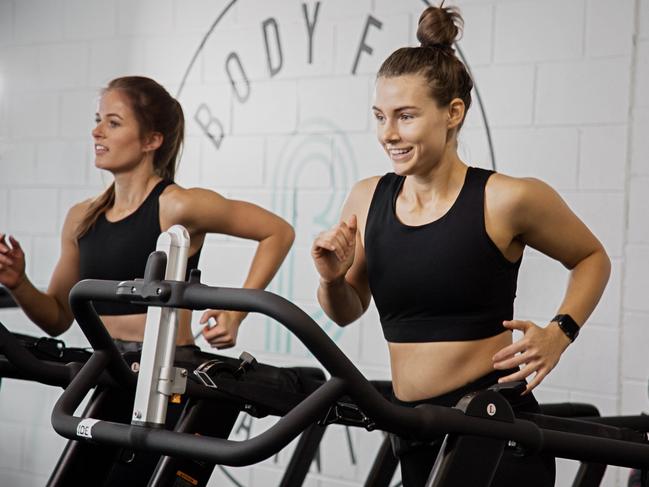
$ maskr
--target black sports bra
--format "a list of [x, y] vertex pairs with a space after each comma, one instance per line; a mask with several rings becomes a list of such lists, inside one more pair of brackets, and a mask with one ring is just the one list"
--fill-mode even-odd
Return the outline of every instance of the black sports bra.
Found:
[[[155, 250], [158, 237], [161, 232], [159, 217], [159, 197], [167, 186], [174, 182], [164, 179], [156, 185], [137, 210], [123, 219], [115, 222], [108, 221], [104, 214], [100, 215], [95, 224], [78, 241], [80, 257], [80, 279], [131, 280], [143, 277], [148, 255]], [[95, 302], [94, 307], [99, 315], [109, 315], [141, 314], [147, 312], [146, 306], [115, 302]], [[188, 259], [187, 272], [197, 267], [202, 247]]]
[[512, 318], [520, 260], [514, 264], [506, 259], [487, 234], [484, 217], [484, 191], [487, 180], [493, 172], [469, 166], [464, 184], [456, 200], [447, 213], [437, 220], [421, 226], [408, 226], [398, 220], [395, 213], [396, 202], [405, 178], [392, 173], [386, 174], [379, 180], [370, 205], [365, 232], [365, 249], [370, 289], [378, 309], [385, 338], [391, 342], [467, 341], [494, 336], [504, 331], [502, 322]]

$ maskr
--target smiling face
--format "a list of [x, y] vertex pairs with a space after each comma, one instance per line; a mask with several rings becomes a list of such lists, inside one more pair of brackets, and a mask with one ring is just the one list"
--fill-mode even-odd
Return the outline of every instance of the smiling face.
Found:
[[427, 174], [438, 165], [449, 143], [454, 144], [455, 129], [449, 138], [449, 130], [457, 126], [451, 107], [438, 107], [437, 102], [431, 98], [428, 87], [423, 77], [417, 74], [410, 74], [393, 77], [378, 77], [376, 84], [373, 110], [377, 123], [377, 137], [393, 164], [394, 172], [400, 175], [420, 175]]
[[101, 96], [96, 117], [96, 125], [92, 132], [95, 150], [95, 166], [113, 173], [127, 172], [132, 169], [148, 158], [152, 159], [153, 151], [150, 143], [142, 136], [138, 122], [127, 97], [118, 90], [108, 90]]

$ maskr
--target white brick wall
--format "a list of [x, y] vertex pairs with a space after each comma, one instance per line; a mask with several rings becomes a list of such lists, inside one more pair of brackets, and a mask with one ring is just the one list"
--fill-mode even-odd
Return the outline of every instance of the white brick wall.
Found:
[[33, 143], [28, 141], [15, 141], [7, 144], [3, 151], [2, 157], [3, 177], [5, 184], [18, 185], [23, 185], [28, 184], [34, 180], [35, 176], [35, 148]]
[[626, 55], [631, 52], [632, 46], [635, 2], [631, 0], [622, 0], [616, 3], [614, 8], [604, 0], [588, 0], [586, 4], [587, 19], [586, 17], [585, 50], [587, 55], [595, 57]]
[[8, 228], [8, 192], [5, 188], [0, 191], [0, 225], [2, 225], [2, 228]]
[[[536, 116], [535, 121], [541, 125], [561, 124], [626, 123], [628, 113], [628, 94], [630, 67], [630, 61], [626, 58], [613, 58], [600, 60], [582, 60], [558, 63], [551, 63], [539, 65], [538, 69], [537, 90], [535, 110]], [[607, 92], [610, 96], [601, 96]]]
[[[83, 40], [104, 38], [108, 38], [114, 36], [116, 32], [116, 27], [117, 9], [114, 2], [104, 2], [100, 0], [65, 0], [64, 5], [64, 37], [69, 40]], [[85, 21], [80, 21], [80, 19], [89, 19]]]
[[181, 33], [190, 32], [197, 32], [204, 33], [219, 13], [230, 3], [229, 0], [220, 0], [216, 1], [208, 0], [176, 0], [174, 3], [174, 11], [173, 15], [176, 29]]
[[649, 107], [649, 94], [643, 89], [649, 82], [649, 41], [643, 40], [638, 43], [637, 54], [635, 92], [635, 102], [637, 107]]
[[631, 142], [631, 170], [633, 174], [638, 174], [649, 175], [649, 159], [646, 155], [649, 151], [649, 139], [644, 135], [649, 133], [649, 107], [639, 107], [634, 111], [632, 128], [633, 134], [633, 138]]
[[31, 276], [33, 283], [42, 288], [47, 286], [49, 279], [58, 259], [60, 252], [60, 236], [54, 236], [52, 237], [34, 237], [32, 248], [33, 255], [32, 256], [33, 261], [32, 274]]
[[72, 89], [86, 84], [87, 80], [89, 53], [88, 45], [81, 43], [53, 43], [41, 46], [39, 50], [39, 76], [47, 79], [47, 84], [50, 89], [59, 90]]
[[127, 0], [117, 0], [116, 4], [117, 10], [117, 31], [118, 35], [133, 36], [158, 35], [162, 32], [171, 32], [173, 24], [173, 0], [141, 0], [134, 3]]
[[574, 128], [562, 128], [532, 128], [510, 129], [495, 129], [492, 133], [497, 152], [498, 170], [504, 173], [521, 177], [536, 177], [545, 181], [559, 191], [576, 187], [577, 183], [578, 143], [578, 131]]
[[64, 2], [60, 0], [49, 1], [47, 0], [25, 0], [27, 1], [14, 2], [14, 27], [15, 39], [19, 42], [23, 43], [46, 42], [58, 41], [63, 38], [64, 26]]
[[272, 134], [293, 133], [297, 128], [298, 113], [297, 98], [297, 83], [293, 81], [262, 81], [251, 83], [249, 99], [244, 103], [235, 102], [233, 109], [233, 135], [239, 135]]
[[[90, 133], [94, 125], [94, 115], [97, 109], [98, 94], [96, 90], [80, 90], [76, 91], [67, 91], [62, 94], [60, 100], [60, 112], [58, 134], [65, 137], [75, 137], [73, 138], [85, 137]], [[85, 112], [93, 115], [81, 118], [74, 115], [80, 112]]]
[[599, 126], [595, 127], [584, 127], [580, 129], [578, 178], [579, 188], [586, 190], [616, 190], [620, 191], [624, 189], [627, 146], [627, 131], [625, 126]]
[[627, 246], [627, 259], [634, 265], [627, 265], [626, 273], [625, 292], [625, 309], [636, 311], [642, 311], [649, 312], [649, 303], [646, 298], [649, 291], [649, 245], [641, 245], [631, 244]]
[[[225, 139], [218, 151], [210, 141], [203, 141], [204, 158], [202, 169], [202, 180], [212, 182], [217, 188], [259, 188], [263, 187], [265, 172], [264, 157], [265, 140], [261, 137], [240, 136], [242, 137], [233, 136]], [[244, 179], [240, 176], [245, 173]]]
[[84, 186], [86, 182], [86, 169], [90, 165], [89, 154], [92, 147], [91, 142], [84, 138], [83, 140], [73, 140], [55, 139], [42, 141], [36, 145], [36, 161], [34, 169], [34, 176], [30, 182], [46, 186]]
[[140, 66], [134, 64], [133, 67], [140, 70], [141, 74], [154, 78], [166, 87], [173, 92], [173, 88], [178, 85], [181, 81], [185, 71], [183, 66], [169, 60], [184, 59], [188, 52], [192, 52], [196, 45], [200, 42], [201, 38], [200, 34], [194, 33], [195, 34], [170, 37], [162, 35], [142, 40], [141, 44], [143, 49], [144, 63]]
[[[494, 5], [486, 2], [476, 2], [462, 7], [462, 13], [465, 21], [465, 25], [470, 27], [464, 31], [460, 44], [463, 52], [470, 56], [472, 66], [485, 65], [491, 63], [493, 56], [494, 44], [493, 40], [494, 32], [494, 24], [493, 20], [494, 14]], [[418, 22], [420, 11], [413, 14], [413, 23]], [[416, 37], [416, 24], [413, 24], [413, 43]]]
[[[45, 93], [16, 93], [9, 101], [9, 119], [10, 135], [18, 138], [25, 137], [53, 137], [58, 135], [59, 121], [57, 115], [59, 104], [59, 96], [53, 92]], [[36, 122], [35, 114], [38, 114], [38, 124]]]
[[7, 87], [20, 88], [26, 88], [33, 87], [38, 85], [39, 76], [38, 69], [39, 51], [38, 47], [32, 46], [18, 46], [8, 45], [5, 47], [0, 47], [0, 58], [2, 61], [2, 71]]
[[[585, 330], [537, 392], [541, 400], [594, 402], [605, 415], [649, 410], [646, 355], [649, 284], [649, 136], [649, 0], [552, 0], [457, 0], [467, 23], [461, 43], [483, 98], [493, 136], [498, 170], [510, 175], [540, 177], [554, 187], [602, 241], [613, 258], [612, 280]], [[339, 210], [354, 180], [390, 171], [390, 164], [377, 142], [370, 110], [376, 69], [387, 55], [400, 46], [413, 44], [422, 2], [381, 0], [322, 0], [313, 32], [312, 63], [308, 63], [309, 39], [302, 4], [307, 3], [310, 23], [318, 0], [239, 0], [216, 26], [191, 70], [181, 97], [187, 124], [186, 148], [177, 179], [182, 185], [212, 188], [227, 196], [252, 201], [284, 216], [296, 226], [296, 245], [271, 287], [317, 317], [327, 332], [370, 378], [388, 378], [389, 359], [374, 305], [359, 322], [341, 331], [322, 318], [314, 296], [317, 279], [308, 252], [313, 235], [338, 219]], [[150, 74], [175, 94], [199, 42], [230, 0], [0, 0], [0, 232], [16, 233], [26, 250], [30, 276], [38, 286], [46, 286], [59, 252], [59, 232], [68, 207], [106, 188], [111, 177], [93, 168], [90, 136], [98, 91], [109, 79], [126, 74]], [[0, 485], [43, 486], [64, 442], [49, 427], [49, 414], [58, 390], [16, 381], [5, 381], [0, 392]], [[527, 251], [521, 271], [516, 315], [544, 324], [560, 302], [568, 271], [534, 251]], [[342, 428], [325, 436], [322, 472], [312, 471], [306, 486], [361, 486], [381, 435], [354, 431], [352, 436], [360, 464], [351, 465]], [[244, 348], [273, 363], [313, 364], [304, 347], [263, 316], [251, 316], [243, 327], [235, 354]], [[236, 286], [243, 280], [255, 246], [238, 239], [209, 236], [200, 262], [207, 282]], [[476, 98], [462, 133], [460, 151], [468, 164], [491, 167], [483, 123]], [[253, 468], [227, 469], [242, 485], [275, 485], [288, 461], [292, 445], [278, 457]], [[262, 23], [272, 17], [277, 23], [283, 65], [273, 77], [269, 71]], [[36, 329], [18, 310], [0, 310], [0, 320], [14, 330], [34, 334]], [[235, 52], [250, 84], [246, 86], [236, 65], [230, 67], [243, 101], [233, 94], [225, 62]], [[364, 41], [374, 52], [361, 52], [355, 77], [351, 73], [369, 15], [381, 22], [381, 28], [371, 25]], [[611, 468], [603, 485], [625, 486], [626, 471]], [[558, 485], [568, 484], [575, 470], [574, 463], [560, 462]], [[268, 30], [271, 64], [279, 66], [279, 53], [273, 29]], [[86, 344], [79, 330], [75, 327], [63, 336], [70, 345]], [[209, 485], [230, 485], [224, 473], [216, 471]], [[215, 139], [209, 139], [196, 121], [197, 114]], [[261, 430], [271, 418], [254, 423]]]
[[649, 208], [649, 178], [645, 177], [637, 177], [632, 180], [629, 189], [629, 225], [628, 238], [630, 242], [649, 244], [649, 225], [647, 225], [647, 211]]
[[[487, 67], [480, 67], [473, 70], [473, 74], [478, 82], [479, 89], [485, 98], [486, 112], [488, 116], [488, 122], [492, 127], [513, 126], [529, 126], [533, 119], [535, 69], [533, 65], [491, 65]], [[477, 100], [475, 96], [465, 126], [470, 127], [482, 126], [482, 118], [477, 107]]]
[[604, 245], [611, 257], [621, 256], [623, 252], [624, 230], [624, 201], [622, 193], [608, 193], [600, 192], [594, 193], [586, 192], [574, 193], [570, 192], [565, 195], [566, 200], [573, 210], [591, 229]]
[[639, 26], [638, 33], [641, 38], [647, 38], [649, 35], [649, 3], [645, 0], [640, 0], [639, 5]]
[[[300, 124], [314, 119], [318, 120], [335, 121], [341, 131], [367, 131], [367, 114], [370, 107], [367, 86], [367, 79], [361, 76], [351, 79], [344, 77], [302, 80], [298, 82], [299, 118]], [[301, 126], [299, 131], [304, 131]]]
[[644, 348], [646, 328], [646, 315], [630, 312], [625, 315], [625, 332], [623, 338], [622, 347], [624, 351], [622, 363], [623, 371], [625, 378], [643, 381], [646, 385], [646, 380], [649, 375], [649, 364], [646, 358], [646, 352]]
[[98, 86], [103, 86], [112, 79], [116, 77], [116, 72], [120, 75], [134, 74], [143, 69], [144, 63], [144, 46], [142, 43], [134, 44], [133, 39], [123, 38], [112, 38], [104, 39], [100, 38], [89, 42], [90, 48], [90, 59], [88, 68], [89, 74], [89, 79]]
[[495, 61], [505, 63], [517, 63], [533, 61], [543, 61], [581, 58], [583, 50], [583, 32], [584, 0], [563, 1], [557, 0], [538, 2], [528, 0], [517, 2], [497, 2], [495, 16]]
[[8, 42], [12, 39], [13, 35], [13, 3], [8, 2], [0, 3], [0, 45]]
[[9, 226], [14, 232], [18, 232], [37, 235], [50, 234], [54, 234], [58, 229], [56, 225], [57, 217], [57, 191], [52, 189], [16, 189], [10, 191], [8, 208], [10, 212], [9, 221]]

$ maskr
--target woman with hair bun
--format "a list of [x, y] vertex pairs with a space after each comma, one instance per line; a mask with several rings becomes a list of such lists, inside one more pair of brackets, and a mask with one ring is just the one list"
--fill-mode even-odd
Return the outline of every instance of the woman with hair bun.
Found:
[[[389, 350], [395, 402], [411, 406], [424, 403], [452, 406], [465, 394], [497, 383], [529, 379], [525, 392], [511, 402], [515, 411], [538, 412], [538, 404], [531, 392], [549, 374], [594, 309], [603, 292], [610, 273], [610, 261], [600, 242], [548, 185], [534, 178], [516, 178], [467, 165], [457, 154], [457, 137], [471, 103], [472, 79], [463, 63], [456, 57], [453, 45], [464, 23], [456, 7], [428, 7], [420, 17], [417, 36], [422, 46], [399, 48], [384, 61], [377, 75], [374, 106], [378, 139], [392, 163], [393, 172], [359, 181], [353, 188], [343, 208], [340, 223], [316, 237], [311, 254], [320, 277], [318, 299], [327, 316], [343, 327], [361, 317], [374, 297]], [[571, 273], [564, 297], [555, 310], [549, 308], [546, 326], [514, 319], [513, 304], [521, 259], [527, 245], [562, 263]], [[555, 459], [507, 449], [501, 461], [492, 486], [549, 486], [554, 485]], [[404, 487], [425, 485], [443, 438], [427, 445], [394, 437], [393, 447], [400, 460]], [[522, 331], [522, 338], [513, 343], [512, 330]]]
[[[136, 75], [112, 80], [101, 94], [92, 135], [94, 142], [95, 166], [111, 173], [115, 181], [102, 194], [73, 206], [66, 216], [62, 231], [61, 253], [46, 292], [42, 292], [31, 284], [25, 272], [25, 256], [17, 240], [0, 232], [0, 284], [5, 286], [32, 321], [50, 335], [58, 336], [70, 327], [73, 317], [68, 301], [69, 291], [76, 282], [84, 278], [119, 280], [129, 280], [143, 277], [147, 257], [155, 248], [159, 234], [175, 224], [181, 224], [188, 230], [191, 240], [187, 269], [196, 268], [206, 234], [219, 233], [259, 241], [244, 287], [263, 288], [270, 282], [289, 250], [294, 238], [293, 228], [278, 216], [250, 203], [227, 199], [212, 191], [198, 188], [186, 189], [173, 182], [184, 135], [184, 114], [179, 102], [154, 80]], [[123, 352], [140, 350], [142, 343], [147, 307], [122, 303], [95, 303], [95, 308], [118, 346]], [[246, 313], [208, 309], [199, 320], [205, 324], [211, 316], [216, 319], [216, 326], [203, 328], [203, 336], [215, 348], [234, 347], [239, 327]], [[194, 340], [190, 325], [191, 312], [183, 309], [180, 313], [177, 345], [192, 347]]]

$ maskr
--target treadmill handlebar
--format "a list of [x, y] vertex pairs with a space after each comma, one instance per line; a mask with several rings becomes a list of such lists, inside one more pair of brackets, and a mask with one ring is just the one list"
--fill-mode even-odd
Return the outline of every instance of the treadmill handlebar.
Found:
[[1, 285], [0, 286], [0, 308], [11, 308], [18, 307], [18, 305], [8, 290], [8, 289]]
[[78, 370], [74, 365], [52, 362], [45, 362], [36, 357], [25, 348], [21, 344], [17, 338], [0, 322], [0, 353], [4, 355], [12, 366], [14, 366], [24, 374], [31, 377], [36, 377], [39, 381], [49, 385], [58, 386], [66, 386]]
[[[153, 306], [177, 307], [195, 310], [211, 308], [262, 313], [273, 318], [287, 328], [306, 346], [332, 377], [340, 378], [344, 384], [344, 393], [351, 395], [360, 408], [383, 429], [413, 436], [421, 434], [422, 428], [419, 412], [409, 408], [403, 408], [387, 401], [381, 395], [311, 317], [288, 300], [268, 291], [249, 289], [210, 287], [191, 280], [189, 282], [173, 281], [123, 281], [84, 280], [74, 285], [69, 297], [72, 310], [82, 330], [95, 350], [103, 350], [110, 358], [106, 365], [115, 379], [133, 374], [119, 353], [112, 340], [95, 311], [91, 301], [123, 301], [127, 292], [131, 302]], [[155, 297], [148, 295], [144, 301], [140, 292], [145, 289], [167, 289]]]
[[[58, 433], [70, 439], [84, 439], [131, 448], [145, 448], [167, 455], [202, 459], [225, 465], [239, 466], [259, 462], [279, 451], [307, 427], [322, 418], [331, 404], [345, 394], [349, 395], [378, 428], [407, 437], [425, 439], [448, 433], [477, 435], [514, 441], [533, 451], [561, 451], [564, 457], [596, 461], [624, 466], [649, 466], [649, 445], [596, 437], [591, 435], [546, 431], [530, 420], [519, 419], [509, 422], [470, 416], [455, 408], [427, 405], [410, 408], [393, 404], [382, 396], [343, 353], [313, 319], [291, 302], [273, 293], [261, 290], [212, 287], [200, 284], [197, 270], [192, 273], [188, 282], [150, 279], [160, 274], [150, 270], [147, 265], [147, 280], [113, 281], [85, 280], [75, 285], [70, 294], [71, 307], [79, 324], [95, 350], [94, 354], [56, 403], [52, 415], [52, 425]], [[241, 442], [175, 432], [142, 426], [120, 424], [72, 416], [103, 370], [107, 368], [116, 379], [132, 377], [132, 373], [118, 352], [90, 301], [119, 301], [124, 299], [140, 304], [184, 308], [195, 310], [209, 308], [262, 313], [276, 320], [292, 332], [310, 351], [332, 377], [270, 428], [257, 436]], [[607, 445], [616, 450], [609, 455]]]

